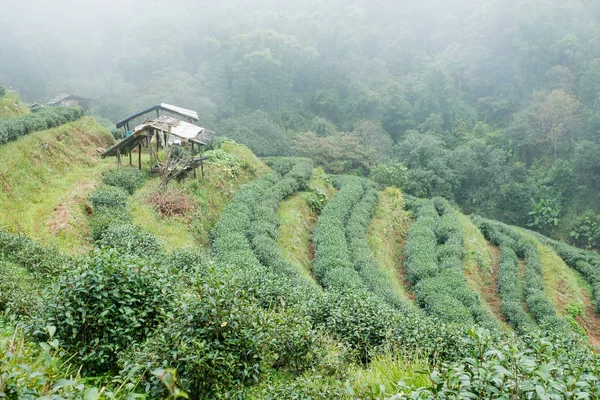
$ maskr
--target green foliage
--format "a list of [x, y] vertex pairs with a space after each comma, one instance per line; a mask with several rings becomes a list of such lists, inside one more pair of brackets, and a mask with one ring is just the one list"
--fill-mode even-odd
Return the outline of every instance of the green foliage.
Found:
[[4, 96], [6, 94], [6, 90], [0, 83], [0, 97]]
[[[266, 335], [265, 315], [240, 289], [220, 282], [211, 283], [200, 282], [193, 297], [178, 305], [165, 322], [144, 344], [135, 349], [123, 363], [123, 368], [127, 370], [135, 365], [142, 365], [151, 370], [161, 366], [165, 363], [178, 370], [182, 386], [193, 398], [215, 397], [239, 390], [243, 385], [257, 381], [261, 373]], [[155, 397], [164, 390], [156, 381], [150, 391]]]
[[59, 253], [56, 249], [43, 246], [23, 235], [15, 235], [0, 229], [0, 259], [4, 258], [26, 269], [33, 274], [41, 274], [46, 276], [50, 276], [55, 273], [61, 271], [68, 262], [68, 259], [63, 255]]
[[258, 156], [277, 156], [289, 155], [289, 150], [291, 146], [290, 140], [282, 128], [273, 122], [268, 114], [262, 111], [256, 111], [253, 113], [244, 115], [223, 121], [219, 126], [219, 131], [223, 135], [228, 137], [239, 143], [246, 145]]
[[308, 188], [308, 192], [304, 195], [304, 199], [306, 202], [310, 210], [318, 215], [323, 209], [327, 203], [328, 199], [327, 194], [318, 188]]
[[391, 164], [392, 165], [385, 164], [381, 164], [371, 169], [370, 176], [371, 180], [383, 186], [394, 186], [401, 189], [405, 188], [408, 184], [407, 171], [406, 167], [401, 163]]
[[86, 386], [76, 370], [67, 364], [61, 359], [62, 351], [59, 341], [53, 337], [54, 327], [47, 327], [49, 341], [33, 345], [29, 344], [21, 331], [14, 332], [8, 337], [0, 337], [0, 397], [11, 399], [36, 399], [40, 398], [63, 399], [100, 399], [100, 394], [97, 388]]
[[103, 181], [106, 185], [117, 187], [122, 189], [131, 195], [144, 184], [145, 178], [144, 173], [136, 168], [126, 167], [115, 169], [110, 171], [104, 176]]
[[40, 304], [40, 297], [41, 285], [27, 270], [14, 264], [0, 259], [0, 314], [24, 316], [31, 316], [35, 314]]
[[[523, 299], [530, 313], [540, 325], [561, 331], [567, 329], [564, 321], [558, 316], [552, 303], [546, 296], [544, 291], [540, 259], [536, 243], [528, 239], [511, 227], [498, 222], [481, 219], [476, 217], [474, 221], [481, 230], [485, 237], [495, 245], [501, 247], [501, 254], [499, 274], [499, 293], [502, 301], [503, 311], [506, 318], [513, 323], [516, 329], [523, 331], [531, 330], [531, 322], [520, 304]], [[525, 260], [525, 268], [523, 289], [519, 286], [518, 275], [518, 257]]]
[[55, 108], [45, 107], [36, 110], [35, 112], [19, 117], [0, 119], [0, 145], [16, 140], [21, 137], [31, 133], [48, 129], [53, 128], [78, 119], [83, 115], [83, 110], [79, 107]]
[[76, 262], [72, 269], [62, 274], [49, 289], [48, 298], [42, 309], [42, 324], [56, 326], [56, 336], [68, 352], [90, 373], [100, 373], [115, 371], [120, 354], [132, 345], [143, 341], [167, 315], [173, 306], [173, 281], [166, 271], [153, 261], [119, 253], [113, 250], [96, 250], [87, 257], [83, 257]]
[[110, 224], [103, 230], [96, 243], [99, 247], [104, 247], [118, 249], [121, 253], [136, 255], [140, 257], [153, 257], [162, 253], [163, 249], [160, 243], [155, 236], [141, 227], [128, 223]]
[[569, 234], [572, 238], [575, 245], [587, 249], [595, 248], [596, 249], [600, 248], [600, 215], [592, 211], [589, 211], [573, 220], [570, 227], [571, 230]]
[[374, 165], [376, 153], [373, 149], [364, 147], [360, 142], [360, 138], [356, 135], [345, 133], [324, 137], [321, 137], [311, 132], [297, 134], [293, 140], [293, 144], [296, 154], [301, 156], [310, 158], [318, 165], [323, 166], [326, 172], [337, 173], [346, 173], [355, 172], [363, 175], [367, 175], [370, 167]]
[[462, 229], [457, 215], [448, 202], [440, 198], [436, 198], [432, 200], [420, 200], [411, 205], [415, 212], [416, 220], [409, 230], [406, 248], [406, 268], [409, 280], [414, 287], [414, 292], [420, 306], [430, 313], [445, 321], [466, 325], [471, 325], [475, 322], [490, 328], [496, 328], [497, 325], [492, 316], [484, 309], [478, 296], [467, 287], [467, 283], [462, 271], [463, 245]]
[[542, 230], [547, 229], [549, 226], [554, 227], [558, 226], [561, 208], [555, 205], [555, 202], [547, 199], [542, 199], [538, 202], [531, 198], [532, 209], [529, 213], [530, 219], [529, 226]]
[[119, 187], [104, 185], [94, 191], [90, 194], [89, 198], [95, 211], [105, 212], [105, 209], [124, 209], [127, 205], [128, 193], [123, 189]]
[[597, 355], [568, 338], [553, 334], [542, 336], [527, 336], [524, 341], [508, 340], [498, 343], [493, 340], [485, 330], [470, 330], [468, 337], [463, 338], [464, 345], [470, 349], [468, 357], [453, 363], [447, 363], [430, 374], [431, 383], [411, 393], [410, 399], [427, 399], [431, 398], [452, 399], [477, 398], [537, 398], [541, 399], [564, 398], [596, 398], [600, 396], [598, 376], [600, 365]]

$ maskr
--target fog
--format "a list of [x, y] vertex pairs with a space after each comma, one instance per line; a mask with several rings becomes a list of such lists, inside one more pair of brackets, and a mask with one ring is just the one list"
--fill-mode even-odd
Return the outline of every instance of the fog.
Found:
[[367, 175], [382, 183], [395, 185], [414, 196], [441, 196], [456, 202], [463, 210], [530, 227], [557, 238], [574, 238], [584, 246], [600, 247], [600, 222], [600, 134], [600, 2], [595, 0], [393, 0], [200, 1], [35, 1], [23, 2], [0, 0], [0, 84], [18, 92], [26, 102], [44, 102], [63, 92], [93, 99], [90, 112], [109, 126], [126, 115], [162, 101], [198, 111], [201, 125], [249, 146], [257, 155], [298, 155], [311, 157], [328, 172]]

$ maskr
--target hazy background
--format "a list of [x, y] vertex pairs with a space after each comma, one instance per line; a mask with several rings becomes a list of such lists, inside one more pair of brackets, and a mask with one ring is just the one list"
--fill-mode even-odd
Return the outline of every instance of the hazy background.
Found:
[[[331, 172], [356, 173], [402, 187], [405, 192], [421, 196], [440, 195], [454, 200], [467, 212], [475, 212], [565, 238], [600, 247], [600, 33], [600, 1], [594, 0], [337, 1], [151, 1], [35, 1], [23, 2], [0, 0], [0, 83], [16, 90], [28, 101], [45, 101], [64, 91], [93, 99], [93, 111], [113, 122], [135, 110], [163, 101], [199, 111], [201, 124], [248, 145], [259, 155], [299, 154], [311, 157]], [[541, 200], [560, 215], [560, 226], [556, 226], [538, 205]], [[538, 213], [544, 222], [536, 223], [530, 212]]]

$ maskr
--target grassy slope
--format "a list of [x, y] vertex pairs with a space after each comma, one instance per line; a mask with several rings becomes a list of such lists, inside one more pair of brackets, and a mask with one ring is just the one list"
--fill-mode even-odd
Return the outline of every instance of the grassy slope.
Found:
[[[278, 216], [281, 224], [278, 236], [278, 243], [286, 260], [298, 267], [303, 275], [313, 281], [312, 270], [312, 263], [313, 255], [311, 241], [312, 236], [317, 220], [317, 214], [310, 209], [305, 198], [305, 193], [298, 193], [281, 203], [278, 212]], [[330, 198], [335, 193], [335, 189], [331, 185], [327, 183], [325, 174], [321, 168], [317, 168], [313, 172], [311, 179], [308, 184], [308, 188], [317, 188], [324, 192]]]
[[205, 179], [187, 180], [180, 184], [175, 182], [170, 184], [171, 189], [178, 189], [186, 193], [193, 199], [198, 209], [187, 217], [163, 218], [146, 202], [147, 195], [158, 188], [158, 177], [150, 179], [143, 188], [137, 191], [130, 200], [130, 211], [133, 217], [134, 223], [146, 229], [156, 236], [169, 249], [201, 245], [208, 248], [210, 241], [210, 232], [219, 218], [224, 207], [242, 185], [269, 171], [268, 167], [262, 163], [247, 147], [226, 141], [221, 147], [232, 159], [228, 162], [206, 162], [205, 167]]
[[[584, 329], [588, 335], [592, 344], [596, 347], [600, 347], [600, 316], [596, 313], [592, 304], [591, 288], [587, 282], [575, 271], [567, 266], [564, 262], [556, 253], [553, 249], [536, 241], [541, 261], [544, 289], [545, 294], [553, 303], [559, 315], [572, 317], [572, 323], [576, 323]], [[524, 234], [533, 239], [526, 231], [520, 231]]]
[[100, 161], [97, 150], [114, 142], [108, 130], [89, 117], [85, 117], [77, 121], [52, 129], [31, 134], [7, 145], [0, 147], [0, 212], [0, 226], [11, 231], [24, 233], [31, 237], [72, 252], [80, 251], [87, 245], [88, 229], [84, 206], [87, 195], [101, 181], [101, 173], [113, 165], [111, 160]]
[[18, 95], [14, 92], [8, 91], [5, 96], [0, 97], [0, 118], [4, 118], [17, 117], [28, 113], [29, 111], [28, 107], [22, 103]]
[[502, 314], [500, 298], [497, 293], [497, 257], [493, 254], [491, 249], [483, 235], [467, 216], [458, 213], [459, 219], [461, 223], [464, 242], [464, 250], [463, 267], [469, 288], [480, 295], [483, 306], [491, 312], [501, 324], [503, 328], [510, 329]]
[[404, 203], [402, 194], [397, 188], [387, 188], [379, 193], [379, 203], [374, 216], [369, 227], [367, 239], [378, 264], [388, 277], [389, 282], [397, 292], [408, 299], [405, 288], [402, 283], [401, 273], [404, 245], [411, 222], [410, 214], [404, 210]]

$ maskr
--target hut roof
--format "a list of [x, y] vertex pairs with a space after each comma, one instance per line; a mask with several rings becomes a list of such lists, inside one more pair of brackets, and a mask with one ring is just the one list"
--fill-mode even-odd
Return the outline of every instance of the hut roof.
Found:
[[194, 111], [190, 110], [180, 107], [164, 103], [161, 103], [148, 108], [137, 112], [117, 122], [116, 127], [120, 128], [126, 125], [130, 121], [147, 113], [157, 110], [163, 110], [172, 113], [181, 117], [188, 118], [195, 121], [199, 120], [197, 113]]
[[91, 100], [90, 99], [70, 94], [59, 94], [48, 102], [46, 103], [49, 105], [53, 105], [65, 100], [87, 101]]

